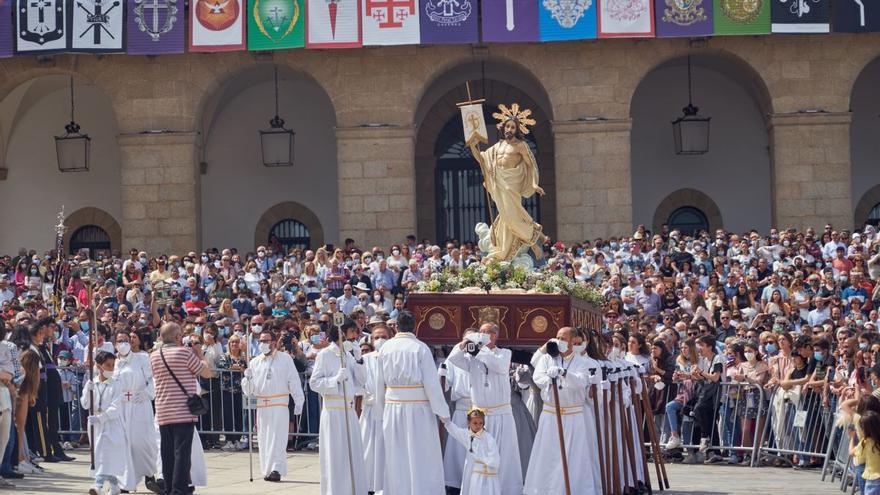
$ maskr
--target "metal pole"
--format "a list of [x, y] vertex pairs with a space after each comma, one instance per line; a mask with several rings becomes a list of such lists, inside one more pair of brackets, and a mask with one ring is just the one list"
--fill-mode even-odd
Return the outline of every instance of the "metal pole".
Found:
[[245, 414], [247, 414], [248, 430], [248, 440], [249, 460], [250, 482], [253, 483], [253, 432], [252, 406], [250, 397], [246, 396], [243, 398], [246, 402]]
[[[88, 347], [88, 352], [86, 361], [88, 364], [88, 373], [90, 385], [89, 396], [89, 415], [94, 417], [94, 394], [93, 371], [95, 366], [93, 349], [94, 335], [97, 330], [94, 300], [93, 282], [87, 283], [87, 292], [89, 301], [90, 317], [90, 323]], [[94, 424], [89, 424], [89, 438], [90, 466], [91, 470], [95, 471], [95, 455], [94, 451], [95, 439]]]
[[[347, 393], [346, 386], [346, 381], [342, 381], [342, 388], [344, 418], [348, 451], [348, 458], [350, 470], [350, 475], [351, 491], [352, 495], [356, 495], [356, 487], [353, 463], [351, 436], [348, 413]], [[337, 325], [338, 335], [338, 343], [340, 354], [340, 359], [341, 367], [345, 369], [345, 352], [341, 326]]]

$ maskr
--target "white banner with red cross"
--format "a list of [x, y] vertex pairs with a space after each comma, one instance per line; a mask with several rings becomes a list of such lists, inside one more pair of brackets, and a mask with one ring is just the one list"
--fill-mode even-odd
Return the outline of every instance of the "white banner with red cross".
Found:
[[363, 45], [397, 45], [420, 44], [420, 19], [418, 12], [419, 5], [417, 0], [362, 0], [363, 4], [362, 14], [363, 18]]

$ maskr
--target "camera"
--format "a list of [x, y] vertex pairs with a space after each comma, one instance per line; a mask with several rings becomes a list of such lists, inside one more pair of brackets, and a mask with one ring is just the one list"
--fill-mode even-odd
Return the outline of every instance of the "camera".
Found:
[[189, 336], [187, 336], [183, 338], [182, 342], [185, 347], [187, 347], [191, 348], [192, 346], [192, 342]]
[[468, 342], [465, 347], [465, 351], [473, 356], [476, 356], [479, 352], [482, 346], [478, 343], [472, 342]]

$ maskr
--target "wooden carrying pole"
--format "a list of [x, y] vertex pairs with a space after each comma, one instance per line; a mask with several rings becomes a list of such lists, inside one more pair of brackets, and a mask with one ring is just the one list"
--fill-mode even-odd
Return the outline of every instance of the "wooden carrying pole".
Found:
[[572, 495], [570, 484], [566, 451], [565, 447], [564, 434], [562, 419], [561, 407], [559, 401], [559, 395], [558, 391], [557, 378], [552, 378], [552, 387], [559, 438], [559, 442], [561, 455], [563, 472], [566, 491], [566, 495]]
[[[653, 458], [658, 477], [658, 481], [661, 491], [670, 487], [662, 455], [657, 438], [656, 430], [653, 421], [647, 421], [648, 425], [648, 430], [652, 446]], [[647, 392], [647, 382], [642, 376], [641, 379], [643, 384], [642, 393], [642, 403], [645, 411], [650, 411], [650, 403]]]
[[629, 380], [631, 395], [631, 400], [634, 409], [636, 428], [633, 433], [633, 437], [639, 448], [638, 451], [640, 455], [640, 463], [642, 464], [645, 478], [644, 482], [649, 494], [652, 495], [652, 490], [650, 476], [650, 472], [647, 460], [647, 454], [642, 436], [645, 427], [644, 424], [646, 418], [643, 413], [641, 405], [641, 396], [636, 392], [637, 386], [635, 378], [630, 375]]
[[[616, 463], [616, 459], [611, 459], [610, 428], [611, 422], [608, 403], [610, 394], [603, 391], [601, 403], [602, 411], [602, 428], [604, 436], [604, 449], [606, 461], [604, 476], [607, 483], [604, 487], [604, 494], [611, 495], [613, 491], [612, 476], [611, 472], [613, 464]], [[603, 378], [603, 382], [608, 382], [608, 369], [604, 366], [602, 369]]]
[[[604, 457], [606, 452], [603, 448], [602, 422], [600, 422], [599, 407], [600, 407], [597, 387], [594, 382], [590, 387], [590, 394], [592, 394], [595, 429], [597, 436], [597, 450], [599, 461], [601, 482], [603, 489], [603, 493], [607, 493], [607, 481], [605, 475], [605, 461]], [[599, 371], [596, 369], [591, 369], [590, 372], [592, 377]]]

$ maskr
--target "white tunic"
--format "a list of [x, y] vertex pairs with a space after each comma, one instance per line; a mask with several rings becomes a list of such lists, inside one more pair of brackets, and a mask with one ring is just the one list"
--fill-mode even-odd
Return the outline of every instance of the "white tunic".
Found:
[[466, 458], [464, 466], [464, 477], [462, 481], [461, 495], [498, 495], [502, 494], [498, 472], [501, 459], [498, 446], [492, 435], [485, 429], [475, 434], [468, 428], [459, 427], [450, 421], [445, 425], [447, 430], [456, 443], [464, 447], [466, 454]]
[[283, 476], [287, 474], [287, 462], [286, 447], [288, 442], [289, 422], [289, 411], [288, 407], [290, 396], [294, 397], [294, 415], [301, 414], [304, 402], [304, 396], [298, 372], [291, 356], [284, 352], [274, 351], [268, 355], [262, 354], [251, 359], [241, 381], [242, 393], [255, 400], [259, 430], [258, 436], [260, 465], [264, 478], [274, 471]]
[[374, 408], [376, 391], [376, 380], [378, 372], [378, 352], [372, 352], [363, 356], [366, 377], [361, 414], [359, 421], [362, 443], [364, 450], [364, 461], [366, 473], [368, 491], [376, 492], [382, 490], [385, 465], [385, 455], [381, 416], [377, 415]]
[[437, 370], [430, 349], [410, 332], [400, 332], [382, 346], [379, 356], [379, 370], [377, 384], [376, 412], [382, 414], [386, 452], [393, 453], [395, 462], [385, 470], [384, 495], [445, 495], [443, 467], [437, 422], [435, 417], [449, 418], [449, 410], [440, 386]]
[[155, 390], [151, 366], [148, 355], [142, 352], [130, 352], [127, 357], [117, 356], [114, 374], [120, 385], [122, 396], [122, 412], [128, 431], [137, 433], [128, 437], [133, 466], [133, 470], [126, 473], [126, 486], [137, 486], [140, 479], [154, 474], [158, 453], [156, 445], [158, 435], [154, 427], [154, 414], [151, 402], [155, 397]]
[[552, 390], [552, 381], [547, 372], [551, 366], [561, 366], [567, 370], [565, 376], [557, 377], [557, 387], [562, 411], [562, 427], [570, 481], [571, 493], [581, 495], [595, 494], [591, 471], [581, 468], [589, 457], [589, 451], [594, 447], [587, 443], [586, 426], [583, 417], [583, 411], [589, 374], [586, 363], [581, 356], [570, 355], [566, 358], [554, 358], [545, 354], [538, 360], [533, 379], [540, 389], [544, 405], [531, 455], [523, 492], [529, 495], [564, 495], [566, 491], [560, 451], [559, 436], [554, 398]]
[[[445, 385], [447, 390], [451, 390], [450, 397], [456, 409], [452, 412], [451, 422], [462, 428], [467, 428], [467, 413], [470, 409], [472, 404], [470, 397], [470, 385], [468, 373], [447, 360], [444, 362], [446, 375]], [[443, 455], [444, 473], [446, 486], [457, 488], [462, 488], [462, 477], [465, 460], [465, 450], [461, 443], [456, 441], [447, 441]]]
[[[602, 376], [601, 367], [599, 362], [585, 355], [581, 356], [587, 368], [588, 377], [587, 392], [585, 399], [585, 405], [583, 413], [586, 427], [587, 441], [589, 445], [599, 445], [597, 430], [601, 425], [597, 425], [596, 420], [596, 406], [601, 404], [599, 394]], [[592, 480], [592, 493], [602, 493], [601, 472], [601, 468], [598, 455], [594, 455], [584, 460], [587, 462], [586, 468], [590, 473]], [[590, 397], [590, 391], [592, 388], [596, 393], [596, 399]]]
[[468, 372], [470, 384], [470, 395], [474, 406], [486, 410], [485, 429], [496, 439], [501, 455], [501, 464], [499, 470], [501, 490], [503, 494], [518, 494], [522, 492], [523, 480], [521, 462], [516, 427], [511, 408], [510, 367], [512, 353], [509, 349], [482, 347], [475, 357], [455, 345], [449, 355], [448, 360], [460, 368]]
[[[334, 342], [317, 354], [309, 384], [313, 390], [322, 396], [323, 404], [321, 412], [319, 430], [319, 452], [321, 475], [321, 494], [326, 495], [344, 495], [352, 493], [352, 467], [354, 479], [354, 494], [359, 495], [367, 494], [367, 480], [363, 462], [364, 454], [357, 417], [354, 407], [354, 391], [359, 387], [363, 387], [366, 380], [366, 370], [363, 364], [358, 364], [350, 353], [343, 352], [349, 377], [344, 389], [342, 384], [337, 381], [336, 377], [342, 366], [339, 346]], [[349, 459], [349, 449], [351, 449], [351, 463]]]
[[93, 414], [99, 418], [99, 422], [94, 423], [94, 437], [92, 437], [92, 428], [88, 427], [90, 439], [94, 446], [94, 459], [95, 465], [94, 476], [114, 476], [118, 479], [120, 488], [130, 491], [134, 490], [134, 486], [125, 485], [124, 474], [133, 469], [131, 455], [128, 445], [128, 432], [122, 410], [122, 387], [115, 378], [101, 382], [100, 377], [96, 377], [91, 381], [87, 381], [80, 399], [81, 406], [86, 410], [90, 409], [91, 401], [90, 390], [94, 390], [94, 409]]

